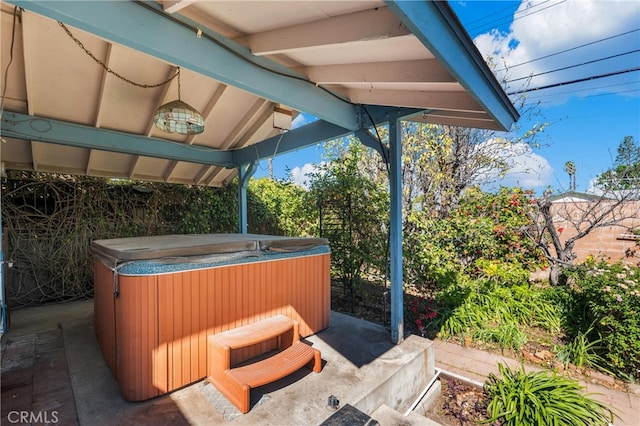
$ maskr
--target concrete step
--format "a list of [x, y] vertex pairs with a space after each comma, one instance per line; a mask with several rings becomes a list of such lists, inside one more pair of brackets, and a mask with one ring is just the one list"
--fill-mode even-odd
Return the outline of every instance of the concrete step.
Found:
[[[367, 366], [373, 368], [380, 365], [381, 369], [375, 368], [377, 379], [375, 386], [364, 389], [361, 397], [357, 397], [350, 400], [344, 400], [344, 404], [348, 402], [361, 411], [367, 413], [371, 413], [383, 404], [404, 413], [403, 408], [411, 405], [429, 383], [435, 374], [435, 352], [433, 348], [433, 342], [411, 334], [403, 343], [394, 347], [401, 352], [400, 356], [390, 356], [390, 351], [380, 356], [372, 363]], [[351, 394], [356, 395], [352, 390]], [[323, 353], [322, 348], [318, 347]]]

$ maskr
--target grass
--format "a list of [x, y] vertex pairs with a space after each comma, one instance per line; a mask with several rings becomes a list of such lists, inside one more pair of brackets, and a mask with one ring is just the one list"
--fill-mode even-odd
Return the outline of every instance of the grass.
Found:
[[470, 336], [477, 341], [497, 343], [502, 349], [508, 348], [518, 352], [528, 339], [524, 329], [537, 326], [550, 332], [557, 332], [561, 330], [558, 308], [549, 301], [544, 292], [527, 284], [507, 287], [484, 281], [470, 282], [464, 290], [457, 286], [442, 294], [440, 302], [444, 307], [441, 312], [446, 312], [446, 318], [437, 318], [440, 323], [440, 335], [444, 338]]
[[526, 334], [513, 322], [509, 322], [500, 325], [494, 328], [486, 328], [478, 330], [473, 334], [473, 339], [481, 341], [497, 343], [502, 349], [508, 348], [517, 351], [525, 344], [526, 344], [528, 339]]

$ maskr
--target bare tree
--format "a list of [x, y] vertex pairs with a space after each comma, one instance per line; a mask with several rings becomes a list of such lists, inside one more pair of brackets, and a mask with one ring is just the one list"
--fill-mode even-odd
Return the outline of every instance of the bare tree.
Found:
[[[548, 260], [550, 268], [550, 284], [555, 285], [565, 284], [563, 273], [563, 269], [572, 266], [576, 256], [574, 250], [577, 241], [599, 228], [614, 226], [625, 228], [631, 232], [637, 224], [637, 219], [640, 215], [640, 191], [636, 189], [620, 191], [609, 190], [603, 192], [599, 195], [585, 194], [584, 198], [555, 203], [550, 193], [546, 192], [542, 198], [536, 200], [537, 208], [531, 211], [532, 226], [525, 231], [528, 236], [533, 239]], [[561, 239], [563, 233], [570, 236]]]

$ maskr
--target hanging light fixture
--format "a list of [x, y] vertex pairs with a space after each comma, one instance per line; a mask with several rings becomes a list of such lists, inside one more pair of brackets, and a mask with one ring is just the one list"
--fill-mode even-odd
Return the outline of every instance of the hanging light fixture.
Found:
[[178, 68], [178, 99], [165, 104], [159, 107], [154, 113], [153, 120], [156, 127], [163, 131], [170, 133], [176, 133], [184, 135], [201, 134], [204, 130], [204, 120], [201, 114], [191, 106], [181, 101], [181, 95], [180, 68]]
[[177, 73], [161, 83], [153, 84], [144, 84], [135, 82], [114, 71], [87, 49], [79, 39], [75, 37], [69, 29], [63, 23], [58, 21], [59, 25], [67, 34], [86, 54], [103, 67], [105, 71], [115, 76], [125, 82], [134, 86], [144, 88], [153, 88], [163, 86], [169, 83], [177, 76], [178, 80], [178, 100], [170, 102], [161, 106], [155, 111], [153, 119], [155, 126], [164, 131], [170, 133], [177, 133], [185, 135], [196, 134], [201, 134], [204, 130], [204, 120], [199, 112], [189, 105], [181, 101], [180, 68], [177, 69]]

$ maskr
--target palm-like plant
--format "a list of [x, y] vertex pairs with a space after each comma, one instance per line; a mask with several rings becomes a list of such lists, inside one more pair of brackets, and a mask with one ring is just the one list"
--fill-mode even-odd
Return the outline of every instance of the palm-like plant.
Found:
[[577, 381], [554, 373], [550, 374], [545, 371], [526, 373], [522, 366], [518, 369], [513, 370], [499, 363], [498, 367], [502, 378], [497, 377], [491, 373], [485, 385], [485, 390], [490, 400], [487, 410], [491, 417], [486, 423], [497, 422], [504, 426], [525, 426], [532, 425], [541, 426], [600, 425], [604, 426], [613, 423], [613, 413], [605, 404], [592, 398], [587, 394], [582, 393], [583, 389]]
[[567, 161], [564, 168], [567, 173], [568, 173], [570, 180], [570, 189], [574, 191], [576, 190], [576, 171], [577, 171], [575, 163], [572, 161]]

